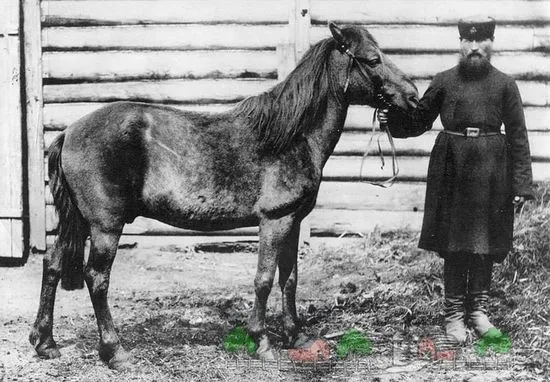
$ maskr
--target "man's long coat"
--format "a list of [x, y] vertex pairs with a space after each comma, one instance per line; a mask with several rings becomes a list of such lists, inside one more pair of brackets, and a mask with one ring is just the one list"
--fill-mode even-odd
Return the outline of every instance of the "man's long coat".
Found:
[[[516, 83], [512, 78], [491, 66], [487, 74], [480, 78], [470, 79], [463, 76], [458, 66], [436, 75], [413, 114], [405, 117], [389, 110], [388, 119], [390, 131], [399, 137], [416, 136], [431, 128], [433, 122], [439, 114], [445, 131], [462, 132], [469, 127], [480, 128], [480, 137], [470, 137], [441, 133], [437, 137], [431, 155], [427, 178], [427, 186], [423, 224], [419, 247], [442, 254], [464, 252], [491, 255], [495, 261], [502, 261], [512, 247], [513, 213], [512, 198], [516, 195], [532, 198], [532, 176], [530, 152], [521, 99]], [[503, 123], [505, 134], [483, 135], [487, 133], [500, 132]]]

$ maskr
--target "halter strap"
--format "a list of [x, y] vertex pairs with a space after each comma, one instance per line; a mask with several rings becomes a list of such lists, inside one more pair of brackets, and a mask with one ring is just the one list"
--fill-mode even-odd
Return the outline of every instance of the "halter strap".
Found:
[[[359, 62], [357, 58], [349, 49], [349, 47], [343, 45], [340, 50], [351, 58], [350, 59], [347, 68], [346, 80], [344, 86], [344, 95], [347, 91], [349, 86], [352, 67], [356, 64], [362, 76], [368, 81], [373, 82], [375, 89], [375, 97], [378, 105], [374, 111], [372, 123], [372, 135], [367, 145], [367, 149], [362, 158], [360, 170], [360, 181], [363, 181], [363, 168], [366, 159], [376, 131], [376, 114], [379, 108], [400, 109], [387, 100], [383, 93], [383, 83], [381, 79], [376, 84], [372, 77], [367, 73], [364, 66]], [[380, 182], [366, 181], [369, 184], [385, 188], [392, 186], [399, 173], [399, 168], [396, 154], [396, 150], [392, 135], [388, 127], [384, 124], [380, 124], [380, 130], [386, 133], [391, 148], [392, 166], [392, 176], [389, 178]], [[378, 136], [377, 141], [378, 153], [381, 160], [381, 168], [385, 167], [385, 162], [380, 143], [380, 136]]]
[[[391, 187], [397, 178], [399, 171], [399, 167], [396, 154], [396, 150], [393, 138], [388, 128], [384, 124], [380, 124], [380, 130], [384, 132], [388, 139], [391, 149], [392, 176], [389, 178], [379, 182], [363, 180], [363, 170], [364, 164], [368, 156], [376, 131], [376, 114], [378, 109], [374, 110], [372, 124], [372, 134], [367, 145], [367, 148], [362, 158], [360, 170], [360, 180], [375, 186], [386, 188]], [[384, 155], [383, 154], [380, 143], [380, 133], [377, 137], [377, 144], [378, 152], [381, 162], [381, 168], [383, 169], [385, 165]]]

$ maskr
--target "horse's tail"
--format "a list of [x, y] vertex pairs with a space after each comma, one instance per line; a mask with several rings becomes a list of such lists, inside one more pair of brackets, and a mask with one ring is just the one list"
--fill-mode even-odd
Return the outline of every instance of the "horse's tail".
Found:
[[72, 196], [62, 168], [61, 157], [61, 153], [64, 142], [65, 134], [61, 133], [49, 147], [49, 155], [48, 168], [50, 189], [53, 196], [55, 206], [59, 219], [57, 230], [57, 239], [55, 245], [55, 250], [62, 252], [61, 281], [62, 288], [67, 290], [82, 289], [84, 284], [84, 255], [85, 243], [89, 229], [87, 224], [77, 207]]

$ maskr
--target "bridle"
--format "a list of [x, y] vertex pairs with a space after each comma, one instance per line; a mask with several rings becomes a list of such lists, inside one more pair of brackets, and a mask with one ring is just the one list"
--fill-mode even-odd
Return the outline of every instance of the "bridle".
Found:
[[[350, 59], [347, 66], [346, 75], [346, 79], [344, 85], [344, 96], [349, 88], [351, 72], [355, 64], [364, 79], [373, 83], [374, 89], [374, 98], [376, 102], [372, 123], [372, 134], [361, 162], [360, 173], [360, 181], [363, 181], [363, 167], [376, 132], [376, 116], [379, 109], [386, 109], [403, 113], [402, 109], [390, 101], [385, 95], [383, 91], [384, 84], [381, 77], [370, 69], [363, 65], [355, 54], [350, 50], [350, 46], [347, 43], [343, 42], [337, 47], [340, 52], [347, 55]], [[392, 154], [392, 177], [380, 182], [366, 181], [367, 183], [385, 188], [389, 187], [393, 184], [399, 173], [399, 169], [396, 155], [396, 151], [394, 141], [389, 129], [385, 124], [380, 124], [380, 130], [384, 132], [388, 138]], [[381, 160], [381, 168], [384, 169], [385, 162], [380, 143], [380, 135], [377, 139], [378, 154]], [[384, 65], [383, 60], [380, 64]]]

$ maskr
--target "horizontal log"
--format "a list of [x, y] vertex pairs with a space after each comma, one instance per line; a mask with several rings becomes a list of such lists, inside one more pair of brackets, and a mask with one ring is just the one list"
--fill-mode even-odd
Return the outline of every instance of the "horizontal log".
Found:
[[[381, 169], [381, 163], [379, 158], [373, 157], [368, 157], [364, 160], [363, 171], [363, 177], [359, 176], [363, 160], [360, 156], [346, 157], [332, 156], [327, 162], [323, 172], [323, 179], [329, 181], [347, 181], [372, 180], [382, 180], [390, 178], [392, 174], [391, 164], [387, 157], [385, 167]], [[398, 181], [426, 181], [426, 176], [428, 167], [429, 157], [399, 157], [398, 162], [399, 170]], [[550, 167], [547, 162], [532, 162], [533, 178], [535, 182], [550, 181]]]
[[548, 51], [548, 46], [550, 46], [550, 35], [547, 30], [543, 30], [541, 31], [535, 31], [534, 41], [534, 45], [535, 49], [540, 48], [538, 49], [542, 50]]
[[[43, 22], [47, 25], [101, 25], [146, 24], [202, 23], [286, 23], [288, 19], [288, 4], [283, 1], [268, 1], [236, 0], [229, 2], [221, 0], [176, 2], [172, 1], [73, 1], [42, 1]], [[471, 16], [472, 7], [465, 5], [464, 1], [456, 0], [442, 2], [437, 0], [425, 0], [410, 2], [399, 0], [365, 0], [331, 1], [317, 0], [311, 2], [310, 12], [313, 23], [325, 23], [330, 20], [347, 23], [388, 24], [455, 24], [459, 18]], [[487, 0], [475, 2], [476, 13], [493, 15], [501, 23], [548, 23], [550, 19], [547, 2], [542, 1]]]
[[[44, 105], [43, 113], [44, 115], [44, 126], [46, 130], [63, 130], [69, 125], [84, 116], [105, 105], [104, 103], [56, 103]], [[367, 106], [357, 106], [352, 105], [348, 110], [345, 128], [350, 130], [365, 131], [371, 129], [372, 119], [374, 109]], [[525, 107], [524, 110], [527, 126], [530, 131], [550, 131], [550, 108], [546, 107]], [[204, 112], [221, 112], [229, 110], [234, 104], [213, 104], [211, 105], [173, 105], [176, 109]], [[434, 123], [433, 130], [441, 130], [442, 128], [439, 117]]]
[[[277, 61], [275, 51], [253, 51], [231, 50], [229, 51], [151, 51], [89, 52], [47, 52], [43, 54], [43, 74], [45, 79], [56, 81], [63, 80], [92, 82], [97, 81], [124, 81], [144, 79], [220, 78], [254, 77], [277, 78]], [[492, 61], [497, 68], [517, 79], [550, 79], [550, 67], [548, 58], [543, 53], [524, 53], [518, 54], [502, 53], [493, 55]], [[456, 54], [395, 54], [389, 56], [394, 63], [409, 76], [414, 79], [431, 78], [437, 73], [447, 69], [456, 62]]]
[[311, 236], [352, 236], [356, 234], [366, 234], [376, 231], [393, 231], [402, 229], [406, 229], [416, 231], [420, 231], [423, 217], [423, 212], [401, 211], [357, 210], [346, 210], [314, 209], [310, 215], [311, 227]]
[[[403, 229], [420, 230], [423, 216], [422, 212], [363, 210], [356, 211], [344, 210], [315, 209], [310, 215], [311, 229], [312, 236], [351, 236], [355, 234], [367, 234], [375, 230], [388, 231]], [[251, 227], [225, 231], [204, 232], [180, 229], [154, 220], [138, 217], [133, 224], [128, 224], [124, 227], [123, 234], [128, 235], [160, 235], [173, 236], [206, 235], [215, 236], [219, 235], [234, 236], [253, 236], [258, 234], [258, 227]], [[47, 207], [47, 234], [52, 234], [56, 227], [58, 221], [52, 206]]]
[[[108, 102], [122, 100], [137, 100], [147, 102], [172, 103], [227, 103], [239, 101], [248, 96], [255, 95], [268, 90], [277, 83], [273, 80], [235, 80], [231, 79], [209, 80], [185, 80], [141, 81], [135, 81], [120, 83], [93, 83], [54, 85], [44, 85], [44, 103], [103, 102]], [[545, 106], [550, 105], [550, 94], [548, 83], [540, 81], [517, 81], [522, 97], [525, 106]], [[416, 81], [420, 94], [423, 94], [430, 81]]]
[[142, 24], [209, 23], [213, 24], [228, 23], [256, 24], [265, 24], [286, 23], [288, 19], [288, 5], [285, 1], [269, 0], [256, 1], [252, 0], [235, 0], [231, 1], [217, 0], [202, 1], [196, 0], [183, 1], [149, 0], [125, 1], [88, 1], [73, 0], [69, 1], [42, 1], [42, 16], [43, 24], [47, 26], [55, 25], [62, 26], [107, 25]]
[[[139, 25], [84, 27], [50, 27], [42, 29], [42, 42], [44, 51], [83, 50], [152, 50], [175, 49], [179, 50], [212, 49], [273, 49], [288, 38], [287, 25], [215, 25], [177, 24], [175, 25]], [[390, 25], [371, 25], [367, 28], [374, 36], [384, 51], [445, 52], [454, 52], [458, 50], [457, 28], [453, 26], [413, 25], [402, 26]], [[546, 27], [499, 26], [493, 47], [494, 51], [518, 51], [547, 50], [550, 46], [550, 28]], [[324, 38], [330, 37], [330, 33], [326, 25], [312, 27], [310, 31], [310, 40], [312, 44]]]
[[[544, 53], [495, 53], [492, 57], [492, 62], [495, 67], [517, 79], [550, 79], [550, 68], [549, 61]], [[415, 55], [405, 54], [392, 54], [388, 57], [406, 74], [413, 79], [421, 79], [432, 78], [435, 74], [448, 69], [457, 63], [457, 58], [456, 54], [419, 54]]]
[[550, 88], [548, 82], [528, 81], [517, 81], [517, 83], [522, 99], [524, 106], [550, 106]]
[[260, 51], [230, 50], [228, 51], [145, 51], [134, 52], [130, 51], [110, 52], [44, 52], [43, 57], [43, 75], [45, 79], [57, 81], [123, 81], [145, 79], [202, 78], [277, 78], [277, 63], [275, 51]]
[[[323, 179], [329, 181], [359, 181], [386, 180], [393, 176], [392, 169], [391, 158], [385, 158], [385, 164], [383, 167], [380, 158], [374, 156], [370, 156], [363, 159], [361, 156], [331, 156], [327, 162], [323, 171]], [[429, 158], [427, 157], [398, 157], [399, 179], [403, 181], [408, 181], [421, 182], [426, 180], [426, 176]]]
[[489, 14], [496, 18], [499, 24], [518, 24], [522, 23], [535, 24], [550, 24], [550, 14], [547, 1], [489, 0], [478, 0], [474, 1], [452, 0], [443, 1], [433, 0], [418, 0], [414, 1], [392, 0], [354, 0], [340, 1], [312, 0], [310, 10], [312, 22], [325, 24], [329, 21], [348, 23], [383, 24], [387, 23], [414, 24], [456, 24], [460, 18], [470, 17], [472, 13], [481, 14]]
[[273, 49], [286, 40], [288, 34], [286, 25], [213, 25], [182, 24], [178, 25], [140, 25], [89, 27], [57, 27], [43, 28], [42, 33], [43, 49], [47, 51], [58, 50], [153, 50], [172, 49], [183, 50], [208, 49]]
[[[391, 148], [385, 134], [381, 133], [346, 131], [341, 137], [334, 151], [334, 155], [339, 156], [363, 156], [368, 150], [368, 156], [374, 157], [378, 157], [378, 145], [379, 143], [383, 153], [388, 156], [391, 155]], [[394, 140], [397, 156], [429, 156], [437, 135], [437, 131], [430, 131], [418, 137]], [[531, 154], [535, 161], [550, 161], [550, 132], [529, 132], [529, 137]], [[58, 131], [47, 131], [44, 135], [45, 151], [59, 133]]]
[[[401, 51], [428, 52], [457, 52], [459, 47], [458, 32], [456, 26], [408, 25], [369, 25], [368, 29], [378, 42], [381, 48], [386, 52]], [[550, 47], [550, 28], [543, 26], [499, 26], [496, 32], [496, 39], [494, 40], [493, 51], [497, 52], [504, 51], [536, 51], [540, 50], [547, 51]], [[310, 42], [313, 44], [322, 39], [330, 37], [330, 32], [325, 25], [313, 26], [310, 32]]]
[[226, 103], [239, 101], [249, 96], [263, 92], [275, 85], [276, 80], [175, 80], [115, 83], [44, 85], [44, 103], [74, 102], [108, 102], [122, 100], [137, 100], [147, 102], [172, 103], [215, 103], [219, 102]]
[[320, 187], [315, 209], [369, 210], [392, 211], [408, 211], [415, 212], [424, 210], [425, 187], [425, 183], [415, 182], [411, 183], [407, 182], [397, 182], [388, 188], [381, 188], [367, 183], [355, 182], [338, 182], [323, 181]]
[[[371, 185], [367, 183], [353, 182], [331, 182], [327, 181], [321, 183], [317, 199], [316, 208], [329, 209], [366, 210], [405, 211], [423, 211], [425, 194], [425, 183], [419, 183], [397, 182], [392, 187], [386, 188], [382, 188]], [[47, 185], [45, 192], [47, 205], [53, 205], [53, 198]]]

